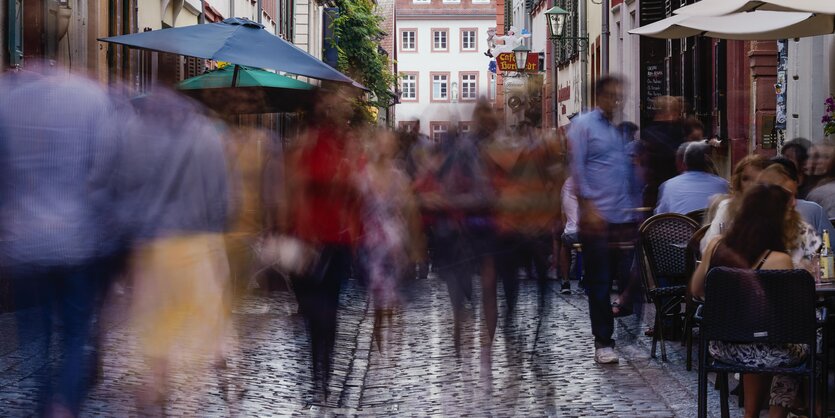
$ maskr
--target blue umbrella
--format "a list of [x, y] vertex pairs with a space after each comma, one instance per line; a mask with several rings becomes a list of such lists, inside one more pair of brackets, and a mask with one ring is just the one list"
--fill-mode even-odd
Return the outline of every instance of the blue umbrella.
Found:
[[355, 83], [352, 79], [292, 44], [266, 31], [263, 25], [244, 18], [229, 18], [219, 23], [204, 24], [174, 28], [103, 38], [99, 38], [100, 41], [124, 45], [137, 48], [227, 62], [235, 64], [271, 69], [313, 78], [347, 83], [351, 84]]

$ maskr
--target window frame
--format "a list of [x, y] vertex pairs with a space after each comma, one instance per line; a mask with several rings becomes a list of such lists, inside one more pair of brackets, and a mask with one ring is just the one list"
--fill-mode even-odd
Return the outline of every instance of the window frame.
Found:
[[[431, 52], [449, 52], [450, 37], [449, 34], [449, 28], [431, 28], [431, 40], [430, 38], [431, 46]], [[445, 48], [436, 48], [435, 38], [435, 34], [439, 32], [445, 33]]]
[[[474, 27], [468, 27], [466, 28], [460, 28], [459, 33], [459, 51], [463, 53], [469, 53], [478, 52], [478, 28]], [[469, 31], [473, 32], [474, 37], [473, 40], [473, 49], [468, 49], [464, 47], [464, 33]]]
[[399, 71], [400, 87], [402, 93], [404, 91], [402, 81], [403, 83], [403, 76], [413, 76], [414, 80], [415, 90], [414, 88], [415, 98], [406, 98], [401, 93], [401, 102], [419, 102], [419, 72], [409, 71]]
[[[404, 53], [415, 53], [419, 52], [418, 47], [418, 28], [400, 28], [399, 31], [399, 46], [398, 51]], [[403, 34], [407, 32], [412, 32], [414, 36], [414, 49], [408, 49], [404, 48]]]
[[439, 143], [442, 141], [442, 138], [435, 139], [435, 127], [444, 127], [442, 134], [448, 134], [449, 130], [450, 122], [448, 121], [430, 121], [429, 126], [429, 137], [432, 142]]
[[[450, 72], [430, 72], [429, 76], [431, 89], [430, 96], [430, 103], [449, 103], [451, 100], [451, 87]], [[443, 99], [436, 99], [434, 93], [434, 80], [435, 76], [446, 76], [446, 90], [447, 96]]]
[[[479, 96], [479, 73], [476, 71], [463, 71], [459, 73], [459, 81], [458, 85], [460, 90], [458, 94], [458, 98], [460, 102], [468, 102], [477, 101]], [[463, 93], [464, 89], [464, 76], [475, 76], [474, 85], [474, 97], [470, 98], [464, 97]]]

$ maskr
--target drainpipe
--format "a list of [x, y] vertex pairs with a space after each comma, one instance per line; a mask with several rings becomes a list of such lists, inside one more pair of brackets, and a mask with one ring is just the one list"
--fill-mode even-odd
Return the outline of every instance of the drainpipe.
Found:
[[[588, 54], [589, 44], [588, 42], [584, 44], [578, 43], [580, 50], [580, 84], [579, 88], [581, 101], [580, 108], [581, 112], [585, 110], [588, 105], [588, 93], [587, 89], [588, 69]], [[586, 0], [579, 0], [578, 21], [578, 28], [579, 36], [588, 38], [587, 27], [587, 4]]]
[[602, 0], [602, 23], [601, 46], [601, 75], [604, 76], [609, 73], [609, 43], [610, 25], [609, 21], [610, 9], [610, 0]]
[[257, 6], [256, 4], [257, 10], [257, 23], [262, 23], [262, 14], [263, 16], [262, 9], [262, 0], [257, 0]]

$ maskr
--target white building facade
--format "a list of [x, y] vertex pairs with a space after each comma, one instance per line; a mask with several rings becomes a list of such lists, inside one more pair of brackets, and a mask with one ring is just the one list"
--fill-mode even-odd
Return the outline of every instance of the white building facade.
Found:
[[495, 74], [489, 71], [490, 58], [485, 55], [488, 29], [495, 27], [495, 2], [482, 0], [398, 0], [396, 8], [395, 47], [400, 84], [400, 102], [396, 110], [396, 125], [401, 128], [415, 129], [435, 140], [440, 140], [453, 126], [464, 132], [471, 128], [472, 113], [479, 98], [484, 97], [495, 101]]

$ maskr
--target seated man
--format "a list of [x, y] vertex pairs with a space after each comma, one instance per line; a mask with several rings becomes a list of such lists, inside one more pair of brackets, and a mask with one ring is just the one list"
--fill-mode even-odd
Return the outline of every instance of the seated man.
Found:
[[692, 211], [706, 208], [709, 204], [711, 197], [716, 194], [728, 194], [728, 182], [724, 179], [708, 172], [711, 164], [708, 154], [710, 147], [703, 143], [689, 142], [681, 145], [681, 149], [684, 149], [683, 157], [684, 173], [663, 182], [659, 189], [659, 202], [655, 210], [655, 214], [664, 213], [674, 213], [685, 214]]

